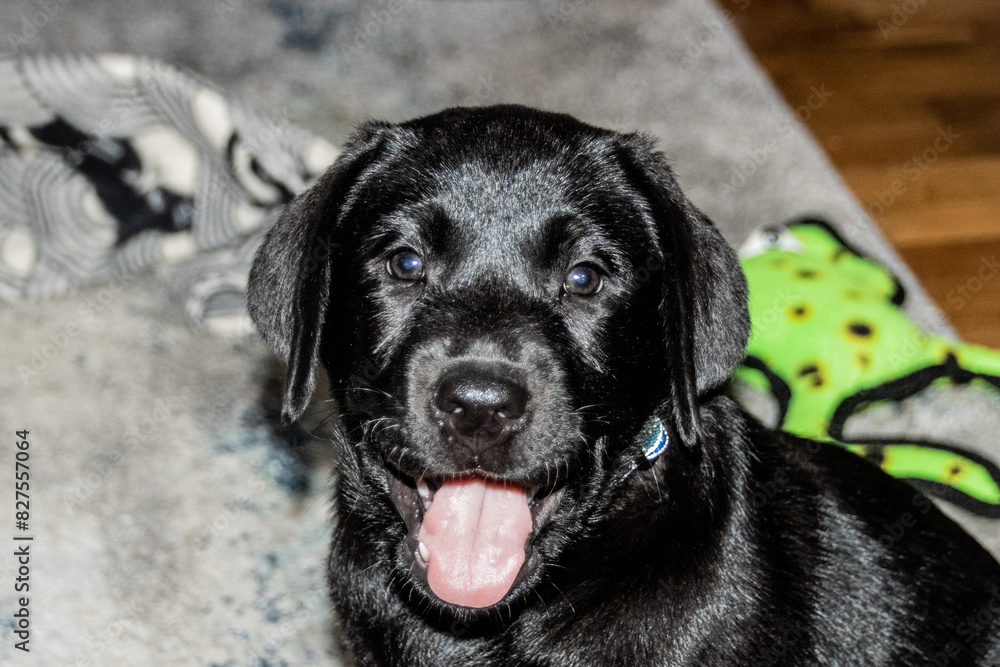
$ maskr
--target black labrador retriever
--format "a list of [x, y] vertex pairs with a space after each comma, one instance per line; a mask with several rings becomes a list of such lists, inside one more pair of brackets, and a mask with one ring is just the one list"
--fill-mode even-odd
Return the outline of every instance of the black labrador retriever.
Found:
[[735, 257], [711, 223], [682, 194], [665, 160], [643, 136], [598, 129], [567, 116], [512, 106], [452, 110], [400, 124], [367, 122], [317, 184], [289, 205], [255, 257], [248, 302], [259, 332], [289, 362], [283, 418], [299, 418], [314, 392], [320, 365], [328, 372], [339, 420], [335, 535], [328, 576], [348, 647], [361, 665], [977, 665], [1000, 665], [1000, 565], [918, 492], [836, 446], [807, 442], [763, 428], [718, 389], [742, 357], [749, 330], [745, 282]]

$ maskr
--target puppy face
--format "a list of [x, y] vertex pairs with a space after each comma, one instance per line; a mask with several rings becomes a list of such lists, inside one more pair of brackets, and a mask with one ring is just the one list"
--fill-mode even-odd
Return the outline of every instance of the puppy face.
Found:
[[698, 397], [718, 385], [742, 356], [747, 334], [745, 287], [732, 253], [709, 222], [684, 199], [664, 162], [643, 138], [593, 128], [565, 116], [507, 106], [453, 110], [400, 125], [371, 123], [358, 130], [344, 154], [314, 187], [292, 203], [264, 242], [251, 273], [250, 313], [266, 340], [289, 360], [285, 418], [298, 418], [312, 394], [317, 364], [328, 369], [343, 426], [346, 455], [340, 477], [340, 496], [369, 509], [340, 538], [383, 555], [408, 596], [440, 609], [486, 609], [525, 600], [560, 553], [585, 538], [591, 521], [614, 504], [621, 480], [644, 462], [641, 435], [650, 423], [662, 423], [682, 451], [698, 455]]

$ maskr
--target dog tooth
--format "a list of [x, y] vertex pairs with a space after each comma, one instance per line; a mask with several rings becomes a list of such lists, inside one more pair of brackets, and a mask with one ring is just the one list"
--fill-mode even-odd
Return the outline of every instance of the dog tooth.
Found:
[[425, 563], [429, 563], [429, 559], [430, 555], [428, 547], [422, 542], [418, 542], [418, 551], [419, 555]]
[[427, 483], [421, 478], [416, 481], [416, 486], [419, 495], [424, 505], [425, 509], [430, 505], [433, 495]]

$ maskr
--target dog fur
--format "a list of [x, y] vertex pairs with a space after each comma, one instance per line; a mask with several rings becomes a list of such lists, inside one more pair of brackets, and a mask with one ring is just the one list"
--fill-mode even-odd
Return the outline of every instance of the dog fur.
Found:
[[[919, 493], [837, 446], [803, 441], [762, 427], [719, 391], [742, 357], [749, 332], [746, 286], [736, 258], [712, 224], [684, 197], [665, 160], [645, 137], [596, 128], [566, 116], [512, 106], [453, 109], [401, 124], [369, 122], [356, 131], [340, 158], [313, 187], [290, 203], [258, 252], [250, 278], [249, 310], [262, 336], [289, 363], [283, 417], [297, 420], [311, 400], [321, 366], [330, 378], [340, 454], [334, 503], [336, 524], [328, 578], [345, 643], [359, 665], [993, 665], [1000, 664], [1000, 565]], [[445, 602], [430, 583], [419, 543], [425, 510], [417, 482], [434, 487], [462, 477], [524, 490], [532, 515], [523, 564], [503, 599], [483, 607]], [[671, 439], [665, 453], [650, 463], [642, 453], [644, 432], [659, 422]]]

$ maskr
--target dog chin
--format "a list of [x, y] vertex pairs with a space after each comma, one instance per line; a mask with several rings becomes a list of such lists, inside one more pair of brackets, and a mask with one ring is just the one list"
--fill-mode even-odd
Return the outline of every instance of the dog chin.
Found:
[[395, 471], [387, 471], [392, 500], [408, 531], [399, 548], [399, 555], [415, 589], [431, 600], [448, 608], [485, 611], [513, 601], [523, 594], [543, 565], [536, 545], [543, 531], [559, 508], [566, 489], [565, 479], [555, 479], [544, 485], [526, 486], [516, 481], [474, 473], [460, 475], [411, 477]]

